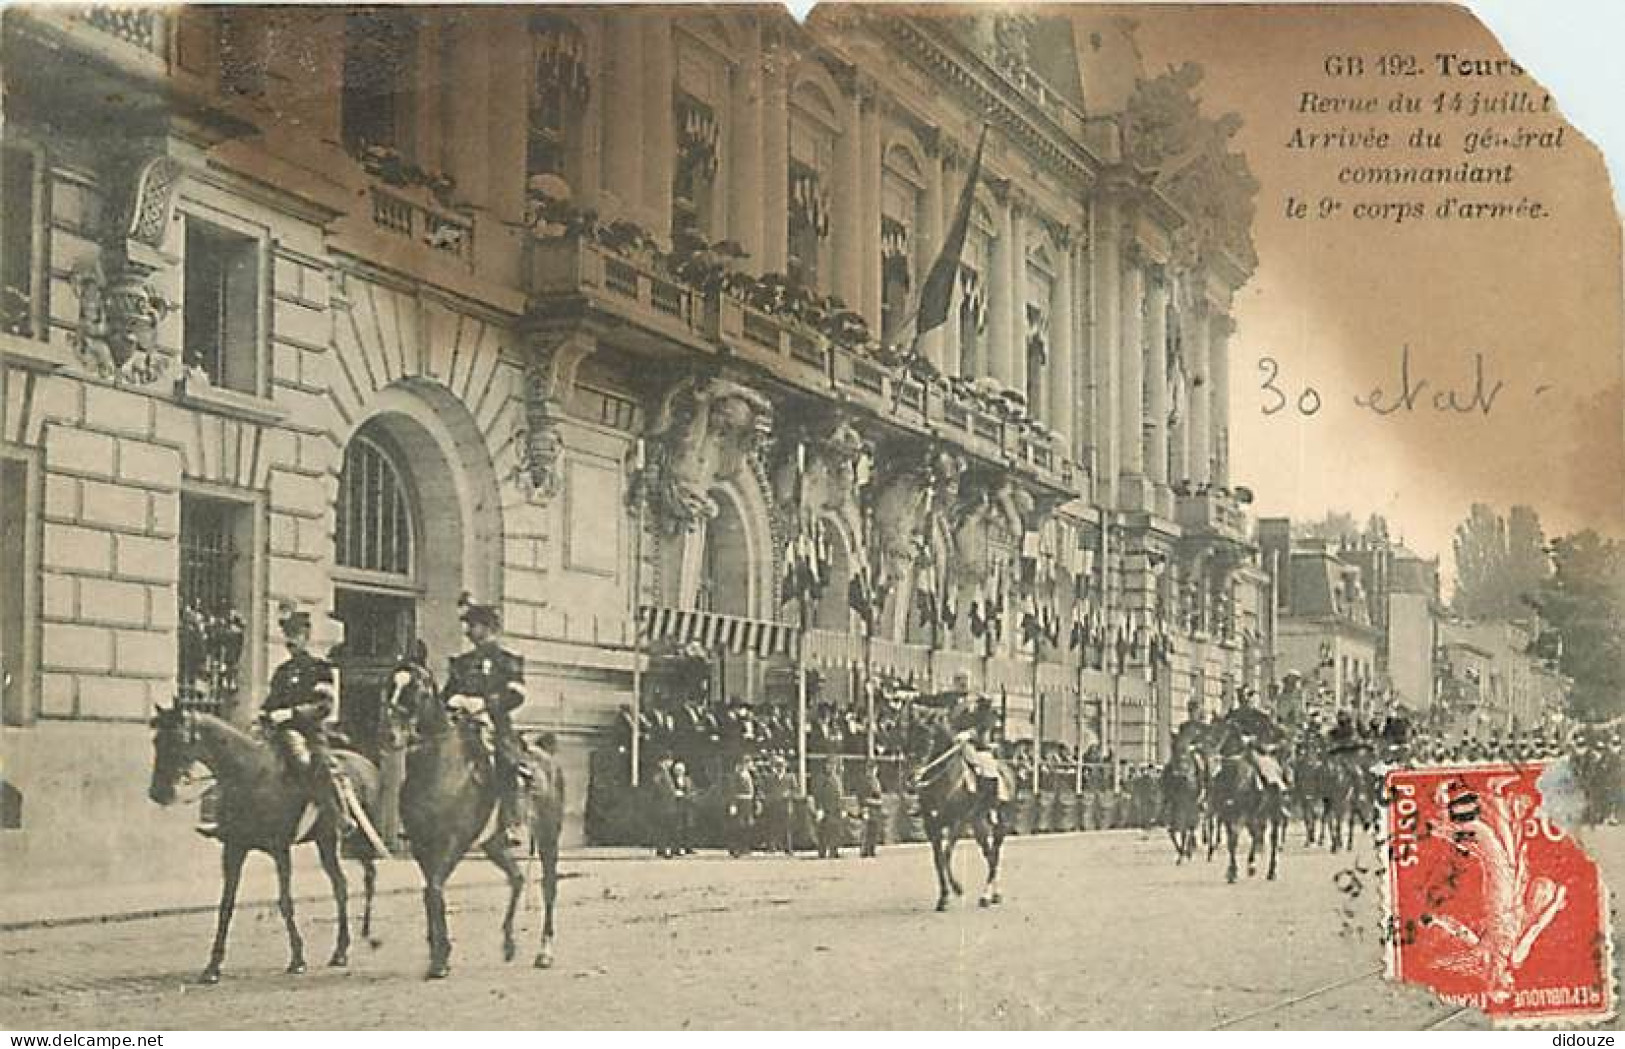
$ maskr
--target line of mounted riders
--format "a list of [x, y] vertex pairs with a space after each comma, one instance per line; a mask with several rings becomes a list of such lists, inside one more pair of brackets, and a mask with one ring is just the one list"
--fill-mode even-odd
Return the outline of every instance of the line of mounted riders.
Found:
[[1199, 834], [1210, 861], [1223, 838], [1228, 850], [1227, 881], [1237, 881], [1237, 842], [1242, 829], [1248, 832], [1247, 874], [1255, 875], [1259, 850], [1268, 848], [1268, 879], [1277, 877], [1278, 854], [1289, 818], [1296, 814], [1304, 823], [1306, 844], [1328, 843], [1332, 852], [1351, 847], [1356, 826], [1368, 831], [1376, 824], [1380, 794], [1380, 764], [1404, 761], [1408, 753], [1409, 721], [1400, 713], [1392, 714], [1379, 726], [1361, 729], [1348, 709], [1338, 712], [1335, 723], [1323, 734], [1317, 722], [1306, 724], [1295, 739], [1255, 704], [1256, 692], [1244, 688], [1231, 711], [1215, 723], [1205, 722], [1199, 700], [1189, 703], [1189, 719], [1176, 731], [1162, 776], [1163, 819], [1176, 851], [1176, 864], [1195, 857]]
[[[446, 915], [445, 884], [462, 858], [476, 846], [507, 875], [509, 894], [502, 924], [504, 959], [517, 955], [513, 921], [526, 883], [523, 862], [529, 855], [540, 859], [544, 917], [536, 968], [554, 964], [559, 845], [565, 801], [565, 782], [548, 733], [529, 743], [514, 730], [513, 711], [526, 701], [523, 657], [502, 647], [500, 610], [465, 596], [458, 604], [469, 650], [451, 659], [445, 685], [437, 685], [421, 641], [397, 665], [387, 688], [385, 749], [406, 751], [398, 805], [401, 829], [423, 878], [430, 979], [448, 975], [452, 945]], [[334, 708], [337, 676], [333, 664], [311, 652], [311, 614], [285, 605], [278, 617], [289, 656], [275, 671], [252, 730], [179, 703], [156, 710], [151, 800], [168, 806], [199, 764], [215, 779], [216, 822], [205, 831], [222, 845], [222, 887], [215, 935], [202, 983], [219, 982], [244, 861], [253, 850], [269, 854], [277, 869], [279, 906], [289, 944], [288, 973], [304, 973], [306, 963], [291, 892], [291, 850], [296, 844], [313, 843], [336, 898], [336, 944], [328, 965], [347, 966], [351, 944], [347, 880], [340, 860], [350, 844], [364, 871], [363, 937], [376, 947], [372, 919], [377, 860], [388, 854], [374, 826], [381, 802], [378, 767], [352, 749], [331, 746], [325, 725]], [[986, 697], [973, 696], [963, 675], [953, 690], [922, 705], [932, 716], [927, 759], [913, 777], [939, 881], [938, 911], [963, 892], [951, 868], [953, 846], [965, 828], [973, 830], [988, 866], [981, 905], [1000, 903], [998, 860], [1014, 796], [1014, 775], [992, 752], [998, 714]]]

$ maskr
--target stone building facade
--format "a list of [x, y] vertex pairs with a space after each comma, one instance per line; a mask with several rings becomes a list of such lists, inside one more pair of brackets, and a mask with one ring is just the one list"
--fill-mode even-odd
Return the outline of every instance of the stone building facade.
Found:
[[[784, 654], [796, 647], [846, 702], [855, 667], [937, 684], [962, 667], [1006, 701], [1011, 735], [1105, 743], [1123, 758], [1154, 760], [1189, 695], [1217, 709], [1268, 665], [1270, 610], [1227, 454], [1229, 302], [1251, 272], [1251, 177], [1227, 143], [1235, 125], [1198, 112], [1193, 67], [1145, 79], [1122, 24], [1010, 16], [914, 17], [852, 8], [802, 26], [774, 8], [9, 9], [4, 16], [3, 306], [0, 473], [5, 531], [4, 730], [8, 882], [157, 876], [177, 862], [210, 862], [184, 817], [146, 803], [151, 708], [177, 698], [246, 721], [279, 654], [274, 611], [286, 601], [319, 611], [317, 642], [340, 662], [343, 724], [364, 739], [390, 662], [420, 636], [438, 669], [459, 648], [458, 595], [498, 603], [530, 681], [523, 723], [558, 733], [579, 821], [589, 758], [665, 636], [636, 637], [639, 608], [652, 628], [691, 611], [721, 653], [715, 688], [759, 702], [784, 699]], [[974, 160], [982, 121], [989, 127], [948, 323], [915, 342], [908, 326]], [[790, 589], [809, 556], [826, 585]]]

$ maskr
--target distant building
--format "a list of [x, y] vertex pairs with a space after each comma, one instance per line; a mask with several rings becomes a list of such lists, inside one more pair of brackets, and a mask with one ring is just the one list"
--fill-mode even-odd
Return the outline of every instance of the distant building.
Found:
[[1564, 676], [1531, 649], [1539, 628], [1530, 622], [1473, 622], [1456, 620], [1441, 623], [1436, 674], [1439, 722], [1447, 733], [1485, 737], [1491, 733], [1504, 735], [1541, 727], [1562, 711], [1567, 690]]

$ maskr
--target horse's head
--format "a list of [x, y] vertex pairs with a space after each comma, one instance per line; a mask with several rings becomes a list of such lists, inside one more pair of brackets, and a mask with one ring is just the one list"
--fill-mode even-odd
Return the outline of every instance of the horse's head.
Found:
[[433, 677], [424, 664], [425, 660], [408, 659], [403, 661], [386, 681], [383, 708], [385, 721], [383, 734], [385, 749], [402, 750], [444, 716], [438, 701], [436, 684]]
[[148, 797], [157, 804], [168, 805], [175, 801], [178, 784], [189, 776], [191, 768], [198, 758], [195, 716], [176, 704], [166, 708], [159, 706], [149, 724], [154, 730], [154, 762]]

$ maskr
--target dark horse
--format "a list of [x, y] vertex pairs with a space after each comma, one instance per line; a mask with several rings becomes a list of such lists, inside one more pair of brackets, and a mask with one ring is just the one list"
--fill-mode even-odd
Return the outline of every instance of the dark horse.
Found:
[[1278, 852], [1286, 827], [1286, 800], [1281, 785], [1268, 781], [1253, 763], [1275, 762], [1269, 754], [1254, 754], [1251, 758], [1245, 752], [1222, 757], [1213, 787], [1213, 807], [1224, 829], [1229, 858], [1226, 874], [1226, 882], [1235, 883], [1238, 873], [1236, 852], [1240, 831], [1244, 826], [1250, 835], [1247, 868], [1249, 877], [1256, 875], [1257, 855], [1261, 844], [1267, 844], [1269, 855], [1267, 879], [1276, 879]]
[[[511, 962], [517, 950], [512, 923], [526, 881], [519, 858], [507, 845], [497, 824], [497, 796], [485, 733], [489, 728], [477, 721], [449, 714], [438, 696], [432, 676], [420, 666], [405, 666], [395, 672], [390, 700], [392, 745], [408, 746], [400, 803], [401, 823], [425, 882], [423, 894], [430, 952], [429, 979], [448, 976], [451, 942], [446, 915], [445, 885], [453, 871], [474, 844], [507, 876], [510, 894], [502, 925], [504, 959]], [[530, 775], [522, 793], [532, 847], [541, 860], [544, 921], [535, 967], [548, 969], [554, 961], [554, 915], [558, 878], [559, 839], [563, 820], [565, 785], [561, 767], [549, 752], [527, 747], [524, 759]]]
[[1369, 832], [1375, 823], [1378, 789], [1377, 775], [1372, 769], [1373, 754], [1369, 746], [1361, 745], [1332, 755], [1327, 764], [1326, 773], [1328, 804], [1327, 821], [1330, 833], [1331, 851], [1335, 853], [1346, 847], [1352, 850], [1356, 823]]
[[1163, 775], [1162, 786], [1168, 834], [1176, 850], [1176, 865], [1195, 857], [1197, 830], [1203, 816], [1204, 788], [1202, 767], [1191, 747], [1180, 747], [1172, 755]]
[[1322, 838], [1330, 836], [1332, 801], [1331, 794], [1335, 780], [1335, 772], [1328, 758], [1318, 750], [1303, 747], [1298, 753], [1293, 763], [1293, 796], [1298, 812], [1304, 823], [1306, 846], [1315, 846]]
[[[980, 788], [979, 774], [973, 763], [971, 744], [964, 736], [963, 729], [974, 726], [975, 713], [949, 710], [920, 719], [928, 745], [928, 760], [913, 773], [924, 829], [930, 843], [939, 885], [938, 911], [947, 910], [951, 897], [964, 894], [953, 872], [953, 848], [968, 823], [984, 856], [988, 875], [978, 902], [983, 908], [1002, 902], [998, 876], [1003, 841], [1012, 818], [1011, 804], [992, 802]], [[997, 764], [1007, 792], [1013, 795], [1013, 773], [1002, 760]]]
[[[250, 850], [269, 853], [277, 867], [280, 912], [286, 927], [290, 950], [287, 973], [303, 973], [306, 966], [291, 893], [291, 846], [313, 841], [333, 890], [337, 907], [337, 941], [328, 965], [347, 966], [350, 943], [347, 882], [341, 864], [339, 834], [324, 815], [307, 827], [304, 817], [310, 805], [305, 786], [287, 770], [271, 746], [218, 717], [173, 706], [159, 709], [153, 720], [155, 757], [148, 797], [162, 806], [174, 802], [177, 784], [200, 762], [214, 774], [219, 789], [218, 837], [222, 844], [223, 885], [212, 952], [201, 978], [205, 984], [218, 983], [244, 861]], [[379, 786], [378, 770], [362, 756], [343, 750], [333, 750], [338, 769], [369, 816], [375, 813]], [[370, 846], [362, 846], [365, 893], [362, 933], [371, 943], [371, 922], [377, 870]]]

